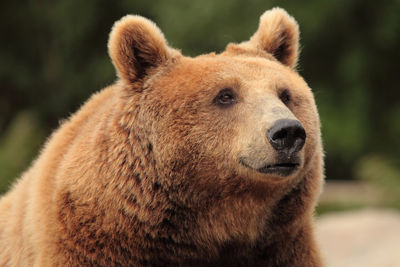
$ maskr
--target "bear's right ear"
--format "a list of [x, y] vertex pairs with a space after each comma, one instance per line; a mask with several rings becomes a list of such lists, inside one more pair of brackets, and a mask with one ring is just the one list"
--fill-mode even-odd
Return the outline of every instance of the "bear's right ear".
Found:
[[299, 51], [299, 28], [297, 23], [294, 18], [289, 15], [286, 11], [280, 8], [274, 8], [267, 11], [260, 17], [260, 21], [258, 29], [255, 34], [251, 37], [250, 42], [253, 46], [270, 54], [283, 64], [288, 66], [291, 68], [295, 68], [298, 59]]
[[109, 54], [116, 69], [118, 76], [123, 80], [129, 83], [132, 83], [143, 78], [147, 74], [149, 69], [157, 67], [167, 61], [171, 56], [172, 49], [169, 48], [165, 39], [159, 28], [151, 21], [140, 16], [127, 15], [115, 23], [110, 34], [108, 45]]

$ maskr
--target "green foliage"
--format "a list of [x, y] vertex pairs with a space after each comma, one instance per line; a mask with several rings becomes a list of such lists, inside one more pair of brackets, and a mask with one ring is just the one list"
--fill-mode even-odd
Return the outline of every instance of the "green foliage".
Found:
[[[173, 47], [181, 48], [185, 55], [195, 55], [211, 51], [222, 51], [228, 42], [239, 42], [247, 39], [256, 30], [259, 17], [264, 11], [275, 6], [281, 6], [296, 18], [300, 25], [302, 40], [302, 51], [299, 71], [310, 84], [315, 93], [321, 116], [324, 142], [327, 155], [326, 162], [327, 178], [351, 179], [356, 176], [353, 167], [364, 154], [379, 153], [389, 159], [398, 158], [400, 149], [400, 94], [397, 79], [400, 56], [400, 0], [384, 0], [380, 1], [316, 0], [303, 1], [283, 0], [215, 1], [211, 0], [197, 1], [171, 0], [135, 1], [128, 0], [114, 1], [99, 0], [18, 1], [5, 0], [0, 3], [1, 20], [0, 31], [2, 38], [0, 53], [0, 136], [2, 143], [0, 150], [1, 181], [12, 179], [24, 169], [25, 163], [12, 167], [13, 162], [18, 162], [19, 153], [32, 155], [32, 148], [44, 140], [27, 142], [16, 150], [7, 148], [9, 142], [13, 143], [9, 136], [22, 110], [29, 110], [37, 115], [37, 131], [47, 135], [58, 125], [58, 121], [73, 112], [94, 92], [115, 81], [115, 74], [107, 54], [107, 41], [109, 32], [114, 22], [125, 14], [140, 14], [153, 20], [158, 24]], [[4, 191], [4, 186], [0, 185], [0, 191]]]

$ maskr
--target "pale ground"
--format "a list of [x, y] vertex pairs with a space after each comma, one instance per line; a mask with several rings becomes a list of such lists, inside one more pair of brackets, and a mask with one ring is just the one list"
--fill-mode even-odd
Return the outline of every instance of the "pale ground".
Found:
[[317, 219], [317, 224], [316, 228], [317, 238], [325, 260], [326, 267], [400, 267], [400, 212], [391, 210], [365, 209], [364, 210], [330, 213], [323, 215]]

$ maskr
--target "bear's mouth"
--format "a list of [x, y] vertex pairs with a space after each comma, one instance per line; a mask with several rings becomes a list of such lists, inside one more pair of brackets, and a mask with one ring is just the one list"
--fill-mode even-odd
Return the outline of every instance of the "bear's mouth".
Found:
[[294, 172], [298, 167], [299, 165], [299, 163], [277, 163], [279, 164], [267, 165], [261, 168], [257, 169], [257, 171], [266, 174], [277, 174], [283, 176], [287, 176]]
[[281, 162], [274, 164], [269, 164], [259, 168], [256, 168], [249, 166], [242, 157], [240, 160], [240, 164], [246, 167], [254, 170], [261, 173], [266, 174], [273, 174], [281, 176], [288, 176], [294, 172], [299, 166], [300, 165], [297, 161], [285, 162]]

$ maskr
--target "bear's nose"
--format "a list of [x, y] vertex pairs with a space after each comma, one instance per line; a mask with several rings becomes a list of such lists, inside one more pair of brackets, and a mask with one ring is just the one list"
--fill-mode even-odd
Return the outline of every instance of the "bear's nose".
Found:
[[298, 120], [286, 119], [281, 119], [276, 121], [274, 125], [267, 131], [267, 137], [270, 143], [274, 148], [275, 150], [279, 151], [286, 150], [290, 154], [300, 151], [304, 145], [306, 137], [306, 133], [302, 125]]

